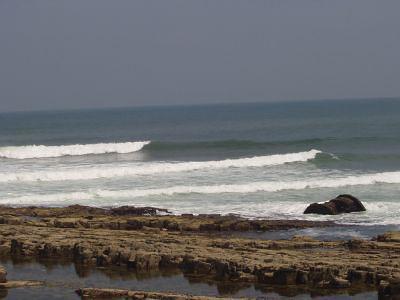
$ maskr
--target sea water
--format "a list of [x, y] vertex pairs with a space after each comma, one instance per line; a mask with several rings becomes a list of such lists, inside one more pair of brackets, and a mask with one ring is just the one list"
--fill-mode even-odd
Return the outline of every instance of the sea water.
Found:
[[[49, 206], [62, 206], [77, 204], [106, 207], [120, 205], [153, 206], [169, 209], [173, 213], [232, 213], [252, 218], [333, 220], [339, 223], [366, 226], [370, 225], [400, 227], [400, 100], [375, 99], [369, 100], [317, 101], [300, 102], [151, 107], [91, 110], [2, 113], [0, 117], [0, 204], [18, 206], [34, 205]], [[367, 212], [330, 216], [302, 215], [308, 204], [328, 200], [342, 193], [349, 193], [361, 199], [367, 208]]]

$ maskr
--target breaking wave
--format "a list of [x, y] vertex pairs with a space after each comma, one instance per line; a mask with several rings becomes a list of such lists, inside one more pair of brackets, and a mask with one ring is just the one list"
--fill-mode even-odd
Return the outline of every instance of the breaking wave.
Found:
[[92, 167], [68, 169], [60, 171], [44, 171], [24, 172], [0, 174], [0, 182], [25, 181], [53, 181], [76, 180], [90, 180], [102, 178], [129, 177], [127, 176], [147, 175], [171, 172], [183, 172], [207, 169], [221, 169], [235, 167], [235, 168], [250, 167], [259, 167], [277, 165], [296, 162], [304, 162], [315, 158], [322, 151], [314, 150], [303, 152], [283, 154], [279, 154], [264, 156], [259, 156], [248, 158], [229, 159], [217, 161], [183, 162], [171, 163], [148, 163], [140, 165], [105, 167]]
[[112, 153], [129, 153], [139, 151], [145, 146], [151, 142], [149, 141], [139, 141], [137, 142], [111, 143], [85, 144], [50, 146], [40, 145], [18, 146], [0, 147], [0, 157], [6, 158], [17, 159], [46, 158], [53, 157], [84, 155]]
[[211, 185], [195, 186], [178, 186], [150, 189], [122, 190], [94, 190], [83, 192], [53, 194], [41, 195], [33, 195], [3, 199], [1, 200], [2, 204], [12, 203], [18, 205], [37, 203], [54, 203], [61, 204], [66, 201], [93, 200], [104, 198], [111, 199], [144, 197], [153, 196], [169, 196], [177, 194], [189, 194], [193, 193], [200, 194], [242, 193], [269, 192], [276, 192], [284, 190], [299, 190], [317, 188], [329, 188], [362, 185], [370, 185], [380, 183], [400, 183], [400, 172], [386, 172], [379, 173], [359, 175], [335, 178], [306, 180], [286, 182], [272, 181], [268, 181], [238, 184]]

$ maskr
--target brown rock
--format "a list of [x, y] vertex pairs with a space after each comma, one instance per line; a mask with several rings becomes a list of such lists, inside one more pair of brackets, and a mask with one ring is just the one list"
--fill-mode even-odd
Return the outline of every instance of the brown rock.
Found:
[[0, 288], [17, 288], [35, 286], [39, 286], [44, 284], [44, 282], [40, 281], [23, 280], [20, 280], [16, 281], [9, 281], [2, 283], [0, 283]]
[[84, 288], [76, 291], [76, 293], [84, 299], [108, 299], [112, 298], [135, 299], [149, 299], [172, 300], [215, 300], [220, 299], [218, 300], [229, 299], [227, 298], [221, 298], [197, 296], [181, 294], [170, 293], [156, 292], [134, 291], [117, 289], [106, 289], [88, 288]]
[[135, 267], [137, 271], [145, 271], [154, 269], [158, 269], [161, 260], [160, 256], [156, 254], [142, 253], [137, 253], [135, 257]]
[[273, 279], [275, 284], [286, 285], [295, 285], [297, 281], [297, 270], [296, 270], [292, 268], [283, 268], [276, 270], [273, 274]]
[[183, 267], [185, 271], [191, 274], [201, 274], [206, 275], [204, 274], [209, 274], [213, 268], [213, 267], [210, 263], [204, 262], [200, 260], [196, 260], [190, 257], [185, 257], [182, 263], [182, 267]]
[[337, 277], [333, 277], [329, 284], [331, 288], [347, 288], [351, 285], [349, 281], [343, 278]]
[[6, 280], [7, 273], [6, 269], [2, 266], [0, 266], [0, 283], [4, 283], [8, 280]]
[[169, 213], [169, 211], [165, 209], [156, 208], [152, 207], [142, 207], [124, 206], [120, 206], [122, 207], [112, 208], [111, 210], [111, 214], [114, 215], [119, 216], [130, 215], [145, 216], [143, 215], [155, 216], [159, 212]]
[[400, 278], [395, 278], [397, 279], [392, 279], [389, 281], [381, 281], [379, 287], [378, 292], [378, 296], [379, 300], [399, 300], [400, 298]]
[[350, 269], [348, 272], [347, 279], [351, 282], [358, 282], [365, 283], [367, 282], [367, 278], [368, 272], [366, 271], [360, 270], [356, 270]]
[[[400, 275], [400, 250], [399, 233], [393, 232], [375, 240], [353, 241], [349, 243], [341, 241], [320, 241], [299, 236], [289, 240], [264, 240], [222, 233], [214, 234], [199, 232], [200, 225], [209, 224], [225, 230], [246, 228], [249, 223], [251, 228], [281, 229], [286, 228], [303, 228], [313, 226], [330, 226], [322, 223], [276, 220], [246, 220], [242, 218], [222, 216], [185, 217], [175, 216], [115, 216], [108, 214], [97, 215], [91, 214], [94, 218], [77, 217], [73, 215], [68, 217], [86, 221], [89, 227], [79, 226], [67, 229], [54, 226], [54, 221], [67, 219], [64, 217], [53, 217], [37, 222], [24, 222], [18, 225], [0, 224], [1, 244], [10, 255], [35, 258], [46, 257], [69, 259], [77, 265], [86, 264], [100, 265], [105, 267], [118, 266], [135, 268], [139, 271], [145, 272], [162, 267], [177, 267], [185, 271], [190, 268], [197, 275], [211, 280], [222, 279], [237, 285], [250, 282], [287, 285], [302, 284], [304, 289], [311, 289], [318, 287], [329, 289], [333, 287], [342, 288], [350, 284], [352, 288], [365, 287], [388, 280], [392, 287], [397, 287], [392, 279]], [[190, 224], [191, 232], [169, 230], [161, 231], [162, 227], [176, 226], [177, 223], [182, 228]], [[128, 231], [128, 222], [136, 229]], [[50, 207], [45, 213], [52, 214]]]

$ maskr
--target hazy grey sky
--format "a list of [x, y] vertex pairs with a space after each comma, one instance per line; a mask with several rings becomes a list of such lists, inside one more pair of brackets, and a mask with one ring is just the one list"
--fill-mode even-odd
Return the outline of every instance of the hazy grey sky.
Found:
[[141, 0], [0, 0], [0, 110], [22, 110], [143, 105], [148, 104], [266, 101], [329, 98], [380, 97], [400, 97], [400, 0], [291, 0], [208, 0]]

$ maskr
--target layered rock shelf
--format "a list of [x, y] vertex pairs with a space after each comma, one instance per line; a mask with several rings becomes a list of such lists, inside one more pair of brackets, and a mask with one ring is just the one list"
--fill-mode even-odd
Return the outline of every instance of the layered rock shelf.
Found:
[[172, 231], [202, 232], [239, 231], [259, 231], [282, 230], [297, 228], [325, 227], [336, 225], [332, 222], [326, 221], [282, 220], [250, 220], [231, 215], [225, 216], [214, 214], [208, 214], [198, 215], [186, 214], [178, 216], [170, 215], [156, 215], [160, 212], [165, 213], [169, 211], [151, 207], [142, 208], [128, 207], [123, 207], [108, 209], [90, 207], [86, 206], [75, 205], [62, 208], [54, 208], [32, 207], [16, 208], [4, 206], [0, 206], [0, 224], [21, 225], [43, 227], [72, 228], [102, 229], [121, 230], [145, 230], [156, 229]]
[[307, 237], [297, 236], [289, 240], [260, 240], [208, 234], [204, 231], [245, 230], [264, 230], [296, 228], [332, 225], [328, 223], [294, 221], [248, 220], [232, 216], [225, 217], [212, 215], [200, 216], [165, 216], [124, 214], [120, 215], [111, 215], [107, 212], [96, 213], [97, 208], [84, 215], [81, 210], [67, 215], [60, 213], [61, 209], [46, 209], [30, 208], [23, 212], [18, 209], [7, 208], [7, 215], [3, 212], [0, 222], [0, 255], [5, 256], [15, 256], [44, 258], [67, 259], [78, 264], [105, 267], [117, 266], [142, 272], [166, 268], [177, 268], [186, 274], [214, 280], [284, 286], [289, 285], [321, 289], [351, 289], [357, 287], [379, 290], [382, 300], [397, 291], [400, 274], [400, 232], [393, 232], [382, 235], [373, 240], [327, 241], [320, 241]]

